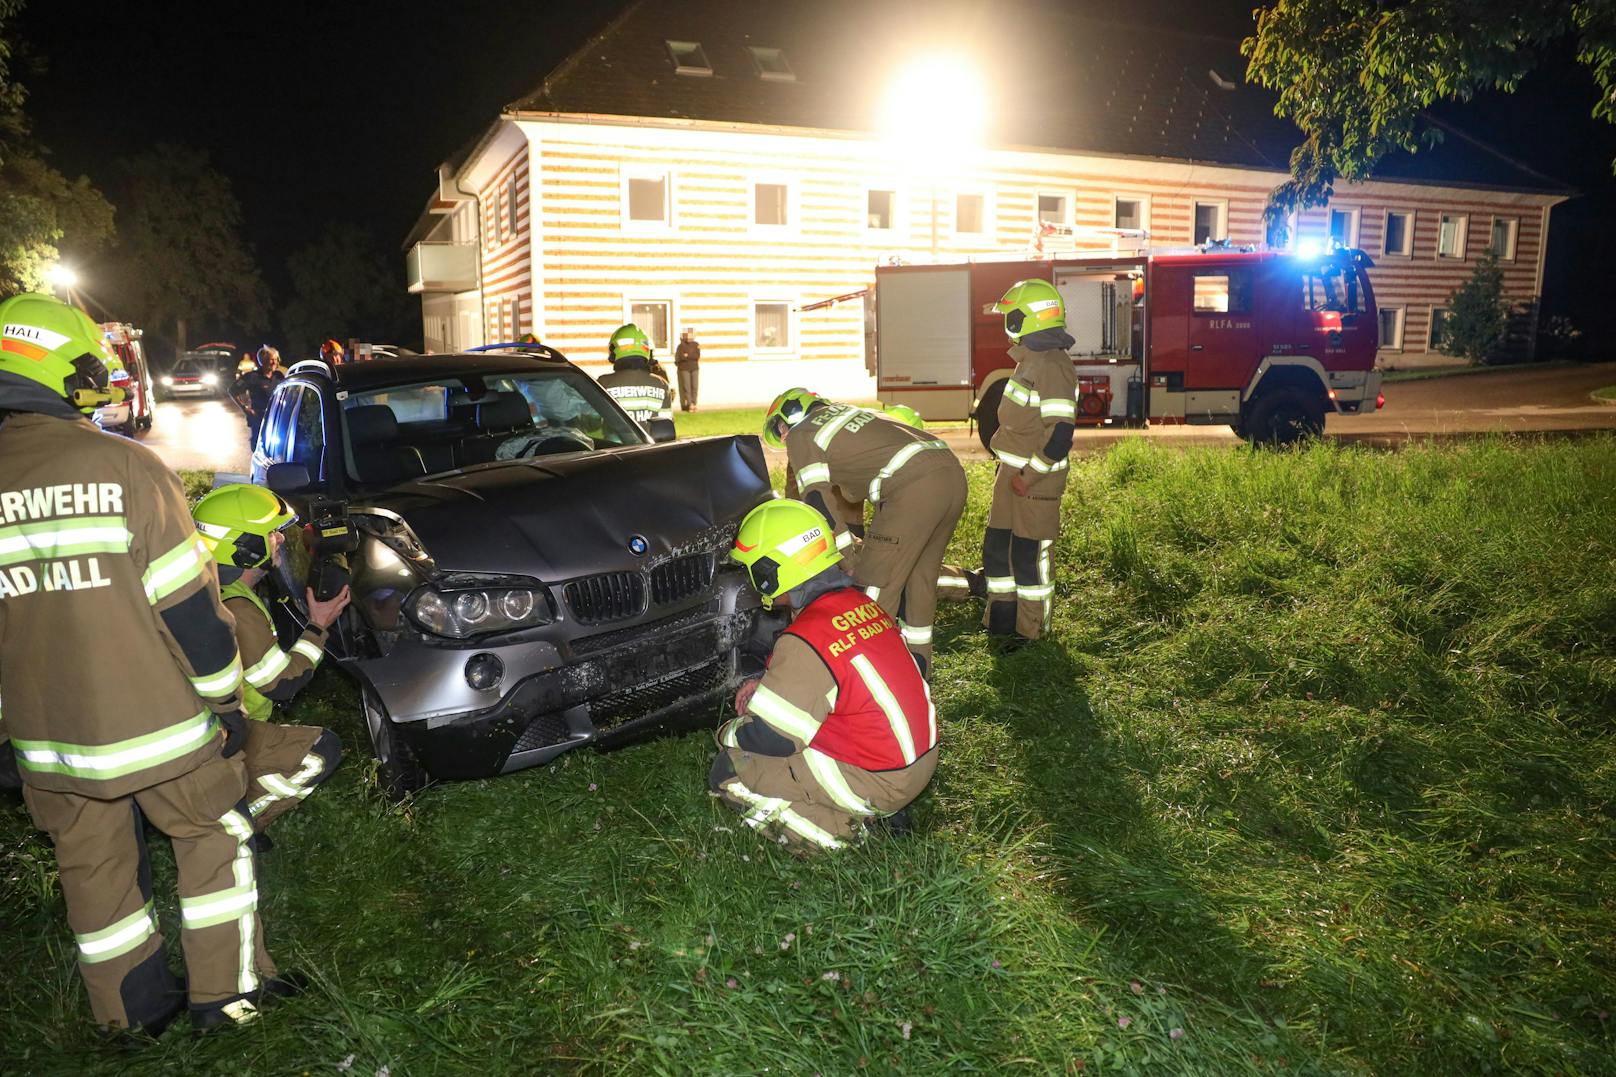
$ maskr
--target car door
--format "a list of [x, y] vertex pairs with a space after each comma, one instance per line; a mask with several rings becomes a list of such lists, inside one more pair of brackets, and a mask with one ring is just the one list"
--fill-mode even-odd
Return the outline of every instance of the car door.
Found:
[[291, 439], [288, 427], [293, 420], [296, 399], [303, 389], [299, 383], [282, 383], [276, 390], [272, 398], [267, 416], [261, 425], [257, 442], [254, 447], [251, 466], [251, 482], [263, 486], [267, 480], [267, 470], [271, 464], [286, 462]]

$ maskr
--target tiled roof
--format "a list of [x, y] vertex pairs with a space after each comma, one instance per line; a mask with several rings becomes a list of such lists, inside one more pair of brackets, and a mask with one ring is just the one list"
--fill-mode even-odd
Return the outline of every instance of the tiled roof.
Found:
[[[1096, 19], [1072, 11], [1072, 4], [1008, 0], [973, 7], [843, 0], [639, 0], [549, 75], [534, 92], [508, 106], [510, 112], [583, 114], [854, 131], [876, 131], [885, 82], [908, 47], [931, 36], [972, 43], [993, 97], [987, 140], [998, 145], [1284, 170], [1299, 135], [1294, 125], [1273, 115], [1273, 95], [1244, 81], [1237, 40]], [[1380, 178], [1562, 192], [1566, 186], [1513, 161], [1477, 140], [1450, 134], [1438, 148], [1389, 157], [1376, 172]], [[676, 74], [666, 41], [699, 41], [713, 68], [709, 78]], [[748, 46], [781, 47], [797, 77], [795, 81], [763, 80], [754, 65]]]

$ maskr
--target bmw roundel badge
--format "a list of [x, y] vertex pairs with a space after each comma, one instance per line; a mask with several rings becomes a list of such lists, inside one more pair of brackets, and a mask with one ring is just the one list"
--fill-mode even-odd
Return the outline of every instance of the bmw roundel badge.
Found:
[[628, 550], [637, 556], [643, 556], [648, 552], [649, 546], [648, 540], [644, 536], [636, 534], [630, 537], [628, 541]]

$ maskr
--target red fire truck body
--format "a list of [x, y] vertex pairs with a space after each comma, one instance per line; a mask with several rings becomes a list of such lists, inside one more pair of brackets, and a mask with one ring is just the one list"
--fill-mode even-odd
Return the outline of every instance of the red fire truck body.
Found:
[[1325, 415], [1370, 412], [1384, 404], [1376, 363], [1378, 318], [1367, 270], [1371, 261], [1359, 250], [1340, 250], [1307, 256], [1267, 251], [1215, 250], [1191, 253], [1061, 257], [1032, 261], [987, 261], [956, 265], [879, 267], [876, 271], [874, 365], [881, 402], [913, 406], [928, 420], [976, 418], [985, 444], [996, 427], [998, 402], [1011, 369], [1001, 315], [991, 307], [1014, 281], [1040, 276], [1054, 283], [1065, 301], [1067, 330], [1076, 341], [1069, 350], [1079, 378], [1078, 425], [1225, 424], [1254, 441], [1285, 442], [1322, 430]]

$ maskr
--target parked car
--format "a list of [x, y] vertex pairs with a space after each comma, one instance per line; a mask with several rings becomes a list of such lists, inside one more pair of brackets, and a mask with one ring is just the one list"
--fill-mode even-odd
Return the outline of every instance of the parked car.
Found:
[[218, 372], [215, 360], [210, 357], [187, 354], [176, 361], [172, 369], [159, 380], [164, 398], [189, 397], [217, 397], [229, 386]]
[[[353, 604], [329, 636], [328, 651], [359, 684], [364, 714], [385, 783], [396, 792], [416, 788], [431, 778], [479, 778], [540, 765], [577, 746], [616, 747], [678, 725], [711, 721], [777, 630], [727, 555], [742, 516], [771, 495], [763, 449], [755, 435], [657, 443], [582, 371], [548, 348], [520, 352], [383, 358], [331, 367], [315, 359], [295, 365], [275, 390], [252, 457], [252, 478], [287, 497], [310, 534], [342, 536], [350, 519]], [[280, 605], [287, 632], [301, 627], [304, 586], [324, 554], [290, 542], [279, 580], [291, 599]]]

